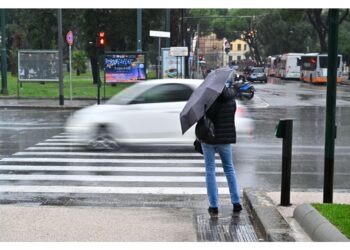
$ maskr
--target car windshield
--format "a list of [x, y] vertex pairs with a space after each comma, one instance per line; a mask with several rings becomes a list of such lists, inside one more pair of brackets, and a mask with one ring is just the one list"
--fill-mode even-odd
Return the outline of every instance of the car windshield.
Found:
[[116, 95], [106, 102], [106, 104], [113, 105], [126, 105], [128, 104], [138, 96], [146, 90], [150, 88], [150, 86], [148, 85], [144, 85], [136, 83], [136, 84], [133, 85], [125, 89], [124, 89]]
[[253, 73], [263, 73], [264, 72], [263, 68], [254, 68], [253, 71]]

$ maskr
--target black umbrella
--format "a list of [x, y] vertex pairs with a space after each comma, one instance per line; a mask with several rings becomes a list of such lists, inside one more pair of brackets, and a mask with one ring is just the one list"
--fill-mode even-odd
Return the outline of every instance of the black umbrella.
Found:
[[235, 70], [228, 68], [221, 68], [216, 70], [209, 73], [201, 85], [197, 88], [194, 91], [183, 109], [180, 114], [180, 122], [183, 135], [189, 128], [203, 117], [205, 112], [205, 106], [207, 111], [221, 93], [225, 85], [226, 81], [230, 78], [234, 77]]

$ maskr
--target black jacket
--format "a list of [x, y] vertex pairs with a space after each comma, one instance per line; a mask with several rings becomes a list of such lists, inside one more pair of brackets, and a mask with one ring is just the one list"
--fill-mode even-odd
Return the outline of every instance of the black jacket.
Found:
[[209, 117], [213, 121], [215, 129], [215, 139], [209, 142], [202, 141], [208, 144], [227, 144], [236, 143], [235, 115], [236, 109], [236, 103], [234, 98], [235, 94], [232, 90], [225, 87], [222, 94], [220, 95], [214, 103], [209, 109], [207, 113]]

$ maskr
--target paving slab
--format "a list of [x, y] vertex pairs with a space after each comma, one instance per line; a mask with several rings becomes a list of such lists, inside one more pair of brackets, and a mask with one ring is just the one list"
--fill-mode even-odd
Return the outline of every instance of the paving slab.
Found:
[[46, 206], [34, 207], [10, 205], [0, 205], [0, 242], [93, 242], [191, 242], [197, 240], [197, 234], [192, 210], [186, 209], [134, 208], [104, 208], [82, 207], [54, 207]]

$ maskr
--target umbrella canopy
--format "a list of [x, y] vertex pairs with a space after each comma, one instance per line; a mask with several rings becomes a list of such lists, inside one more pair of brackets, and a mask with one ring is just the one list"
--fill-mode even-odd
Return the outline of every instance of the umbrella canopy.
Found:
[[201, 118], [204, 116], [205, 110], [205, 105], [208, 110], [214, 102], [221, 93], [225, 85], [226, 81], [230, 78], [234, 76], [235, 71], [230, 68], [221, 68], [216, 70], [209, 73], [201, 85], [196, 88], [190, 97], [188, 101], [183, 109], [180, 114], [180, 120], [182, 132], [183, 134], [194, 124]]

